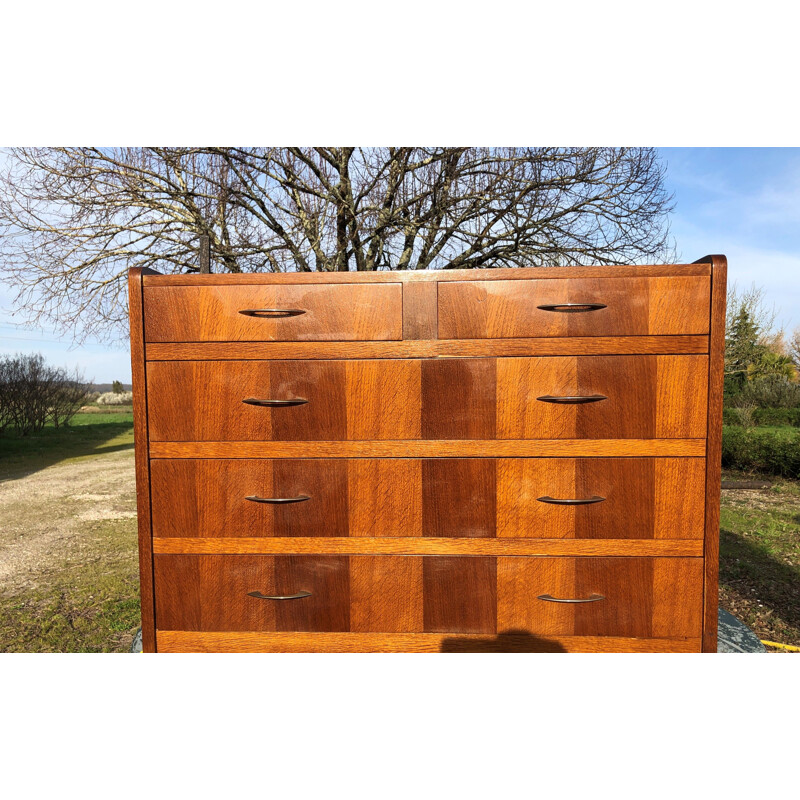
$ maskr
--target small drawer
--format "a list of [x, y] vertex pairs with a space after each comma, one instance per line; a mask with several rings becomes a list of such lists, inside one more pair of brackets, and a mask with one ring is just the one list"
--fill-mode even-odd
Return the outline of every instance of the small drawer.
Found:
[[307, 459], [155, 459], [151, 461], [152, 531], [156, 538], [353, 537], [523, 538], [530, 539], [702, 539], [704, 526], [704, 458], [543, 458]]
[[398, 283], [380, 284], [284, 284], [229, 286], [187, 286], [167, 287], [149, 286], [144, 289], [144, 330], [146, 342], [261, 341], [339, 341], [398, 340], [402, 338], [402, 286]]
[[709, 327], [710, 278], [706, 277], [660, 277], [646, 278], [618, 277], [620, 278], [468, 281], [440, 282], [438, 286], [438, 335], [440, 339], [470, 339], [540, 337], [623, 336], [708, 334]]
[[534, 636], [610, 636], [656, 638], [699, 637], [701, 628], [703, 575], [701, 558], [567, 558], [454, 556], [328, 556], [156, 555], [155, 562], [156, 625], [162, 631], [322, 631], [370, 633], [511, 633]]

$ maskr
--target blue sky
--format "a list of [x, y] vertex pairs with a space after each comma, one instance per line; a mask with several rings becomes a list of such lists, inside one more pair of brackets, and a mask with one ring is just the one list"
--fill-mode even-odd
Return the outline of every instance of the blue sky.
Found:
[[[789, 331], [800, 324], [800, 149], [748, 148], [659, 148], [667, 166], [667, 187], [675, 197], [675, 210], [670, 221], [681, 261], [692, 261], [710, 253], [724, 253], [729, 260], [729, 280], [744, 288], [753, 283], [764, 288], [766, 300], [778, 310], [778, 321]], [[40, 331], [23, 328], [11, 313], [13, 294], [8, 287], [0, 286], [0, 353], [42, 352], [51, 363], [68, 366], [80, 365], [87, 377], [99, 382], [130, 381], [129, 352], [125, 349], [90, 342], [75, 348], [72, 342], [49, 330]]]

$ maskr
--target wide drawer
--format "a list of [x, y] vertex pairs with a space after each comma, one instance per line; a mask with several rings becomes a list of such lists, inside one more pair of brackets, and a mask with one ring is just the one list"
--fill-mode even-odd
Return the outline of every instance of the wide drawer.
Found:
[[439, 282], [438, 287], [438, 335], [440, 339], [469, 339], [535, 337], [706, 334], [709, 330], [710, 281], [709, 277], [662, 277], [646, 278], [620, 277], [619, 278], [473, 281]]
[[256, 556], [156, 555], [155, 564], [156, 628], [174, 631], [325, 631], [389, 633], [398, 632], [501, 633], [540, 637], [567, 635], [674, 638], [700, 636], [701, 626], [703, 574], [701, 558], [577, 558], [357, 556]]
[[708, 358], [703, 355], [641, 355], [516, 358], [471, 358], [338, 361], [203, 361], [151, 362], [146, 370], [150, 437], [152, 441], [324, 441], [430, 439], [526, 439], [701, 438], [705, 437]]
[[155, 459], [151, 461], [152, 527], [154, 537], [186, 538], [255, 537], [488, 537], [567, 539], [702, 539], [704, 514], [704, 458], [553, 458], [313, 459]]
[[398, 340], [402, 338], [402, 285], [396, 284], [287, 284], [236, 286], [145, 287], [144, 292], [144, 333], [146, 342], [255, 341], [313, 341]]

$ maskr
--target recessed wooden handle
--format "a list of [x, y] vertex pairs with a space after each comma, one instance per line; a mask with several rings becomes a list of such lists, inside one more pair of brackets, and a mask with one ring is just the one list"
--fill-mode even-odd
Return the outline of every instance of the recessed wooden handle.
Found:
[[578, 599], [556, 598], [548, 594], [540, 595], [537, 599], [550, 602], [575, 604], [580, 603], [589, 603], [606, 599], [604, 596], [597, 594], [591, 594], [588, 598]]
[[301, 599], [305, 597], [311, 596], [311, 593], [306, 591], [302, 591], [292, 595], [274, 596], [265, 595], [257, 591], [246, 593], [250, 596], [258, 599], [273, 600], [286, 600]]
[[541, 305], [537, 306], [538, 309], [553, 312], [572, 313], [585, 312], [603, 309], [607, 307], [605, 304], [597, 303], [565, 303], [561, 304], [555, 304]]
[[594, 395], [578, 396], [541, 396], [536, 399], [539, 401], [558, 404], [583, 404], [596, 402], [608, 399], [605, 395], [595, 394]]
[[246, 496], [245, 499], [256, 503], [275, 504], [288, 504], [301, 502], [309, 500], [311, 496], [305, 495], [299, 495], [295, 497], [285, 498], [268, 498], [256, 496]]
[[243, 315], [260, 318], [282, 318], [298, 316], [307, 312], [305, 310], [297, 309], [245, 309], [238, 312]]
[[281, 407], [296, 406], [308, 403], [309, 401], [303, 398], [275, 399], [263, 399], [250, 397], [242, 400], [243, 403], [256, 406], [275, 407]]
[[604, 501], [605, 497], [595, 496], [584, 498], [569, 498], [561, 499], [548, 496], [543, 496], [536, 499], [540, 502], [551, 504], [564, 505], [581, 505], [592, 504]]

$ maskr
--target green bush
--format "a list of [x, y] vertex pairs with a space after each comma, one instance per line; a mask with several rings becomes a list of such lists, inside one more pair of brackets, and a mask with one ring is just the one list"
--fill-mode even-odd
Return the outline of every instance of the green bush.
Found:
[[739, 427], [724, 425], [723, 429], [722, 446], [722, 467], [793, 478], [800, 478], [800, 433], [793, 433], [789, 435], [782, 435], [767, 431], [745, 430]]
[[[769, 426], [787, 426], [800, 427], [800, 408], [756, 408], [753, 412], [753, 420], [756, 425]], [[727, 425], [740, 425], [740, 419], [739, 409], [727, 407], [723, 409], [723, 422]]]

